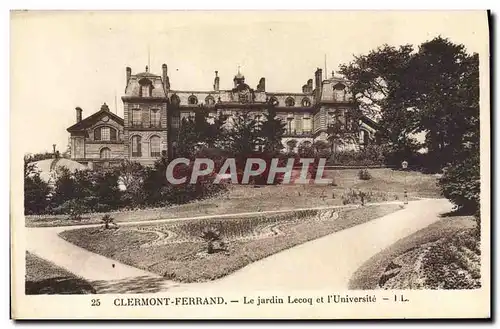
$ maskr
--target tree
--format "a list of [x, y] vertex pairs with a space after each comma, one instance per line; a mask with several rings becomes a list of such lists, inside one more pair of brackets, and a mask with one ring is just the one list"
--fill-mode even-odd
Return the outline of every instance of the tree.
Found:
[[187, 118], [183, 118], [180, 125], [179, 132], [178, 144], [176, 148], [176, 157], [183, 157], [192, 159], [196, 151], [199, 140], [198, 135], [196, 131], [196, 125], [195, 121], [193, 117], [189, 117]]
[[247, 110], [236, 115], [233, 119], [233, 125], [228, 133], [229, 148], [235, 155], [235, 156], [244, 158], [248, 155], [254, 152], [257, 147], [260, 143], [260, 138], [261, 134], [257, 128], [257, 121], [251, 117]]
[[380, 139], [394, 155], [395, 161], [399, 162], [399, 157], [410, 149], [414, 149], [415, 141], [411, 136], [417, 129], [418, 119], [411, 104], [411, 81], [413, 77], [413, 73], [410, 69], [413, 56], [413, 47], [409, 45], [403, 45], [397, 48], [389, 45], [384, 45], [364, 55], [356, 56], [352, 63], [340, 66], [340, 72], [351, 82], [350, 89], [354, 96], [355, 104], [359, 107], [361, 114], [377, 120], [379, 125], [379, 130], [378, 134]]
[[36, 167], [32, 164], [25, 164], [24, 177], [24, 204], [25, 214], [41, 214], [45, 212], [49, 202], [49, 196], [51, 191], [50, 187], [46, 182], [41, 179], [40, 174], [36, 169]]
[[260, 127], [260, 136], [262, 139], [263, 147], [264, 151], [270, 154], [277, 154], [283, 149], [283, 145], [281, 141], [286, 129], [285, 130], [286, 123], [281, 120], [277, 115], [276, 111], [273, 107], [269, 107], [264, 115], [264, 120]]
[[469, 55], [462, 44], [454, 44], [450, 40], [438, 37], [421, 45], [418, 52], [413, 58], [411, 68], [413, 78], [410, 80], [411, 100], [419, 120], [416, 131], [426, 133], [425, 144], [434, 162], [434, 169], [438, 170], [451, 163], [462, 150], [467, 139], [471, 141], [470, 136], [479, 130], [479, 63], [477, 54]]
[[198, 149], [204, 145], [210, 148], [218, 147], [224, 147], [225, 134], [226, 134], [224, 127], [226, 121], [228, 117], [222, 113], [220, 113], [215, 117], [211, 118], [209, 112], [205, 107], [201, 107], [196, 110], [194, 117], [192, 116], [182, 119], [179, 131], [179, 138], [175, 156], [179, 157], [194, 158]]
[[225, 148], [225, 137], [226, 135], [225, 124], [228, 118], [229, 117], [221, 112], [216, 116], [212, 118], [213, 122], [208, 125], [205, 134], [204, 139], [206, 143], [209, 148], [213, 148], [218, 147]]

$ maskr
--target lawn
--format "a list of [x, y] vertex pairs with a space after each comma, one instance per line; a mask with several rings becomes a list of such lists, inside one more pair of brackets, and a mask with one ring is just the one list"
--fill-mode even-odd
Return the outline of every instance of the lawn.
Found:
[[349, 288], [362, 290], [375, 289], [462, 289], [477, 288], [480, 283], [479, 263], [480, 255], [478, 240], [474, 236], [476, 224], [472, 216], [450, 216], [443, 218], [437, 222], [411, 235], [400, 240], [385, 250], [374, 256], [362, 265], [355, 273], [349, 283]]
[[52, 263], [38, 257], [26, 251], [26, 265], [25, 288], [25, 293], [28, 295], [47, 294], [94, 294], [96, 291], [88, 282], [61, 268]]
[[[61, 237], [78, 246], [119, 261], [163, 276], [181, 282], [199, 282], [213, 280], [229, 274], [253, 262], [292, 247], [353, 226], [358, 225], [401, 209], [399, 205], [392, 204], [380, 206], [369, 206], [338, 210], [294, 212], [280, 215], [201, 220], [176, 221], [163, 224], [122, 227], [116, 230], [107, 230], [96, 227], [71, 230], [60, 233]], [[221, 231], [223, 241], [227, 246], [227, 250], [209, 254], [207, 250], [206, 243], [199, 237], [204, 227], [213, 227]]]
[[[113, 212], [108, 213], [118, 222], [142, 221], [169, 218], [176, 218], [248, 212], [257, 212], [269, 210], [289, 210], [315, 207], [341, 205], [345, 203], [346, 195], [355, 191], [363, 191], [372, 195], [367, 202], [402, 200], [405, 187], [408, 187], [408, 195], [410, 200], [416, 197], [440, 197], [439, 191], [436, 185], [436, 178], [432, 175], [428, 175], [417, 172], [406, 172], [383, 168], [381, 169], [369, 169], [372, 178], [368, 180], [359, 180], [357, 169], [334, 170], [325, 171], [324, 177], [333, 179], [335, 184], [326, 186], [322, 185], [284, 185], [255, 187], [251, 186], [233, 185], [224, 196], [211, 199], [203, 200], [181, 205], [174, 205], [166, 208], [146, 209]], [[26, 216], [26, 226], [32, 227], [92, 224], [100, 223], [103, 214], [87, 214], [82, 221], [72, 221], [67, 219], [68, 215], [48, 216]], [[348, 200], [349, 203], [360, 203], [359, 200]]]

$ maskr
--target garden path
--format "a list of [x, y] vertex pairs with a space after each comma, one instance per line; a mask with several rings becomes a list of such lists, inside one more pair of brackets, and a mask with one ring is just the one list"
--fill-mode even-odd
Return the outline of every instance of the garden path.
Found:
[[[417, 201], [411, 201], [404, 209], [368, 222], [289, 249], [251, 264], [222, 279], [207, 283], [183, 284], [164, 279], [158, 275], [130, 266], [91, 252], [71, 244], [58, 236], [60, 232], [81, 227], [100, 226], [96, 225], [26, 228], [27, 250], [89, 281], [96, 289], [98, 293], [150, 293], [164, 291], [187, 291], [194, 292], [203, 289], [215, 290], [219, 292], [223, 289], [240, 289], [245, 286], [254, 289], [323, 289], [329, 287], [340, 289], [347, 289], [347, 284], [352, 274], [366, 260], [398, 240], [438, 220], [439, 214], [451, 210], [452, 206], [446, 199], [424, 199]], [[283, 212], [284, 211], [264, 211], [266, 212], [224, 215], [230, 217]], [[148, 221], [120, 223], [120, 226], [147, 224]], [[154, 223], [182, 220], [188, 220], [192, 218], [158, 220], [150, 221]], [[310, 209], [323, 209], [344, 208], [344, 206], [333, 207], [307, 208]], [[218, 215], [194, 217], [199, 218], [222, 217]]]

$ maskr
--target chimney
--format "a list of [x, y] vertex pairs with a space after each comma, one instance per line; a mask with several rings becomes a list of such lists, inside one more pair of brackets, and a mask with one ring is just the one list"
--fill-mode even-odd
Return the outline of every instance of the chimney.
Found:
[[315, 94], [318, 99], [319, 97], [321, 92], [322, 76], [322, 69], [318, 67], [315, 73], [315, 86], [316, 90]]
[[257, 91], [261, 91], [265, 92], [265, 79], [263, 76], [259, 81], [259, 83], [257, 87]]
[[128, 82], [130, 79], [132, 72], [131, 68], [130, 67], [126, 67], [126, 84], [127, 86]]
[[219, 91], [219, 82], [218, 71], [215, 71], [214, 86], [213, 84], [214, 91]]
[[302, 91], [303, 93], [307, 93], [308, 91], [308, 85], [307, 84], [302, 86]]
[[82, 119], [82, 112], [83, 110], [79, 107], [77, 107], [75, 108], [76, 112], [76, 121], [77, 123], [81, 121]]
[[167, 91], [170, 89], [170, 86], [168, 74], [168, 68], [166, 64], [162, 64], [162, 78], [164, 86]]

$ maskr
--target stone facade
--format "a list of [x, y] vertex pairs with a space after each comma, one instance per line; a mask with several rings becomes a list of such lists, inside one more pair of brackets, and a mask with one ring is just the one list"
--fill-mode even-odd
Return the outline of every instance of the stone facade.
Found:
[[[301, 143], [313, 143], [317, 140], [326, 140], [329, 125], [340, 122], [347, 135], [354, 125], [359, 125], [359, 137], [343, 148], [356, 148], [373, 140], [377, 125], [369, 118], [362, 118], [356, 123], [349, 116], [355, 109], [348, 81], [332, 74], [331, 78], [323, 80], [321, 68], [316, 70], [314, 80], [310, 78], [302, 88], [302, 93], [279, 93], [266, 91], [265, 78], [261, 78], [255, 90], [245, 83], [245, 77], [238, 71], [233, 80], [234, 88], [230, 90], [219, 90], [220, 78], [216, 70], [213, 90], [199, 91], [187, 91], [171, 89], [167, 66], [162, 64], [162, 75], [151, 74], [146, 66], [146, 72], [132, 74], [131, 68], [126, 68], [126, 88], [122, 99], [124, 106], [124, 119], [119, 117], [110, 112], [105, 104], [98, 112], [83, 120], [81, 108], [77, 108], [77, 123], [68, 129], [70, 133], [72, 159], [85, 164], [104, 166], [117, 162], [122, 159], [129, 159], [150, 165], [162, 155], [172, 157], [182, 118], [190, 116], [203, 107], [215, 116], [219, 113], [230, 114], [246, 111], [251, 115], [258, 117], [271, 106], [276, 110], [277, 114], [286, 124], [286, 132], [282, 142], [286, 150], [292, 151], [291, 146], [295, 145], [294, 152]], [[108, 131], [116, 130], [116, 135], [108, 136]]]

